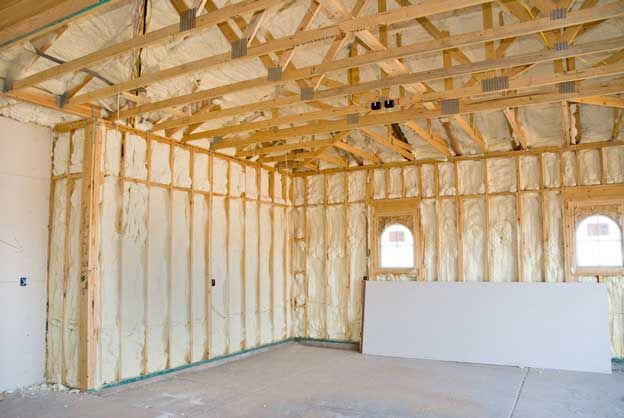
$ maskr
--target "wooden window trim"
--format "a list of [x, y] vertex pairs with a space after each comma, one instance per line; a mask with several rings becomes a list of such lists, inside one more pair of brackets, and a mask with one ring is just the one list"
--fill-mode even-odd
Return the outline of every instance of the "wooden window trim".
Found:
[[624, 267], [576, 267], [576, 234], [578, 223], [587, 216], [596, 215], [603, 215], [608, 216], [616, 222], [624, 233], [624, 185], [612, 186], [580, 187], [564, 192], [564, 226], [565, 278], [566, 282], [573, 282], [578, 281], [578, 277], [589, 276], [619, 276], [624, 275]]

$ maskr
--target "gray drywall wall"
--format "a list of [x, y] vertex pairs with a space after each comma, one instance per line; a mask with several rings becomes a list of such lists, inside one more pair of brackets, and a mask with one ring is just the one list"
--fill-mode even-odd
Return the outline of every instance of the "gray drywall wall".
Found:
[[601, 284], [575, 283], [491, 283], [397, 282], [367, 281], [366, 286], [364, 321], [363, 353], [367, 354], [452, 361], [611, 373], [608, 325], [608, 306], [606, 286]]
[[[0, 117], [0, 391], [26, 386], [43, 381], [44, 376], [46, 281], [48, 233], [47, 227], [48, 223], [51, 152], [51, 129], [31, 124], [27, 124]], [[20, 287], [19, 277], [27, 277], [26, 287]]]

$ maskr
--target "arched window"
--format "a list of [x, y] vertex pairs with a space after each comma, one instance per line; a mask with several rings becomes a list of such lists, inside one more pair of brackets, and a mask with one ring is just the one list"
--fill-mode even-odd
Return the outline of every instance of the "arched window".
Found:
[[381, 268], [414, 268], [414, 239], [411, 231], [404, 225], [395, 223], [386, 226], [381, 235], [380, 244], [380, 264]]
[[600, 215], [592, 215], [586, 217], [579, 222], [576, 231], [575, 249], [577, 267], [621, 267], [623, 264], [622, 241], [622, 231], [616, 222], [608, 216]]

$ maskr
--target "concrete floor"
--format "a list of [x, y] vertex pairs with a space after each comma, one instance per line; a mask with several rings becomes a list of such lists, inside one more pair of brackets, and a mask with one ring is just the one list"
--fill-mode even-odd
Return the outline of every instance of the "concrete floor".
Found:
[[0, 418], [53, 417], [159, 418], [174, 417], [252, 417], [256, 418], [297, 417], [416, 417], [439, 418], [471, 417], [480, 418], [602, 417], [609, 418], [624, 417], [624, 369], [609, 375], [431, 361], [364, 356], [354, 352], [305, 346], [292, 343], [216, 367], [201, 366], [158, 378], [100, 391], [95, 394], [77, 394], [58, 392], [26, 391], [8, 395], [0, 404]]

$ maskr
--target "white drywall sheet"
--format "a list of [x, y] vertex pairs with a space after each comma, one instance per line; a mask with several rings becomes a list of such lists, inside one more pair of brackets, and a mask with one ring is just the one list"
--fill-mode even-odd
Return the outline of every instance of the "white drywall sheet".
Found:
[[363, 354], [426, 359], [610, 373], [611, 369], [608, 324], [607, 285], [583, 283], [566, 284], [544, 283], [496, 283], [394, 282], [368, 281], [366, 285], [363, 344]]
[[[49, 198], [62, 200], [54, 208], [59, 217], [65, 216], [66, 183], [59, 183], [50, 197], [50, 187], [52, 136], [49, 129], [0, 117], [0, 197], [3, 203], [0, 207], [0, 392], [41, 382], [44, 378], [46, 311], [46, 270], [48, 259], [48, 230]], [[49, 313], [50, 319], [55, 321], [49, 328], [58, 337], [48, 340], [54, 349], [59, 348], [61, 333], [62, 313], [58, 309]], [[64, 245], [64, 228], [59, 229], [56, 223], [51, 225], [53, 241], [49, 244], [55, 248]], [[58, 276], [60, 260], [62, 269], [62, 259], [50, 259], [50, 272]], [[63, 161], [57, 160], [54, 165], [56, 170], [67, 170], [68, 158], [66, 153]], [[49, 291], [50, 299], [62, 296], [62, 288], [50, 286]], [[20, 287], [20, 277], [27, 277], [27, 286]], [[60, 355], [60, 349], [53, 354]]]

